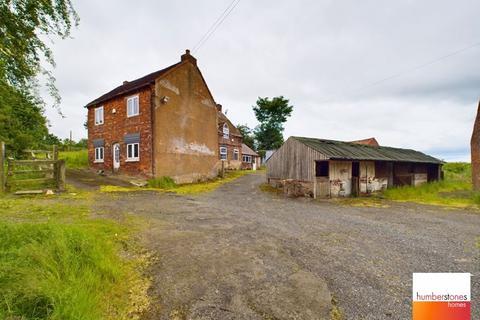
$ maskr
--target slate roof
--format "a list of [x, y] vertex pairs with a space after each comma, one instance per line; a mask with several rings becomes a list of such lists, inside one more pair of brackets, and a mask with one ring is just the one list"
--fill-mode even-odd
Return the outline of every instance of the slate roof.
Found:
[[242, 154], [256, 156], [260, 156], [257, 153], [248, 146], [246, 144], [242, 143]]
[[159, 70], [137, 79], [129, 81], [124, 84], [119, 86], [105, 94], [87, 104], [86, 107], [93, 106], [111, 99], [117, 96], [126, 94], [137, 90], [152, 83], [154, 83], [157, 78], [175, 67], [182, 62], [177, 63], [172, 65], [166, 68]]
[[360, 160], [395, 161], [402, 162], [414, 162], [427, 163], [442, 164], [443, 161], [415, 150], [380, 146], [363, 145], [350, 142], [348, 142], [302, 137], [292, 137], [292, 138], [317, 151], [331, 159]]

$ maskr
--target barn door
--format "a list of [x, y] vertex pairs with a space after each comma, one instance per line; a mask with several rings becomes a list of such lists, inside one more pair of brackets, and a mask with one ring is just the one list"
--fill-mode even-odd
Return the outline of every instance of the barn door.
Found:
[[322, 198], [329, 197], [330, 195], [330, 189], [329, 166], [329, 161], [316, 161], [315, 164], [315, 172], [316, 178], [315, 176], [316, 182], [315, 180], [316, 186], [316, 198]]

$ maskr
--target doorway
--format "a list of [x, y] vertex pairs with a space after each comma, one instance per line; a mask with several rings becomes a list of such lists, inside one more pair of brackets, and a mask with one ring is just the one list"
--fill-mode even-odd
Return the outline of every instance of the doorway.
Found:
[[112, 147], [113, 166], [113, 170], [117, 172], [120, 167], [120, 147], [119, 143], [115, 143]]
[[359, 162], [354, 162], [356, 161], [352, 162], [352, 196], [358, 196], [359, 194], [359, 185], [360, 169]]

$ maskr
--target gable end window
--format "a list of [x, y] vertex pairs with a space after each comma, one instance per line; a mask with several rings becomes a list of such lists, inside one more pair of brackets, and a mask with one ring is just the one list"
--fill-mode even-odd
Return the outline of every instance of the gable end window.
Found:
[[225, 147], [220, 147], [220, 159], [223, 160], [227, 160], [227, 148]]
[[104, 147], [96, 147], [95, 150], [95, 163], [103, 163], [104, 161]]
[[127, 117], [130, 117], [134, 116], [139, 115], [139, 96], [137, 95], [135, 96], [134, 96], [127, 98]]
[[223, 138], [228, 139], [229, 139], [229, 128], [227, 124], [228, 123], [224, 123], [223, 128]]
[[95, 125], [100, 125], [104, 123], [104, 107], [102, 106], [94, 109], [95, 115]]

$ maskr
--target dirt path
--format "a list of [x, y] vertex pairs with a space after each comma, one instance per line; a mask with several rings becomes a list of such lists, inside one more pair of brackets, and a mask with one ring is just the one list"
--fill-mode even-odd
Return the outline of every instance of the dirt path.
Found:
[[[411, 272], [470, 272], [474, 274], [472, 278], [472, 297], [479, 296], [479, 249], [474, 245], [480, 235], [480, 215], [472, 212], [411, 205], [393, 205], [389, 208], [363, 208], [316, 202], [303, 199], [295, 200], [260, 192], [258, 186], [265, 179], [261, 173], [245, 176], [206, 195], [191, 197], [143, 192], [120, 197], [102, 205], [113, 210], [124, 210], [146, 217], [150, 225], [145, 235], [148, 246], [160, 257], [151, 268], [153, 280], [153, 307], [143, 319], [328, 319], [331, 300], [330, 294], [334, 295], [347, 319], [409, 319], [411, 315]], [[472, 319], [480, 318], [480, 309], [473, 301]]]

